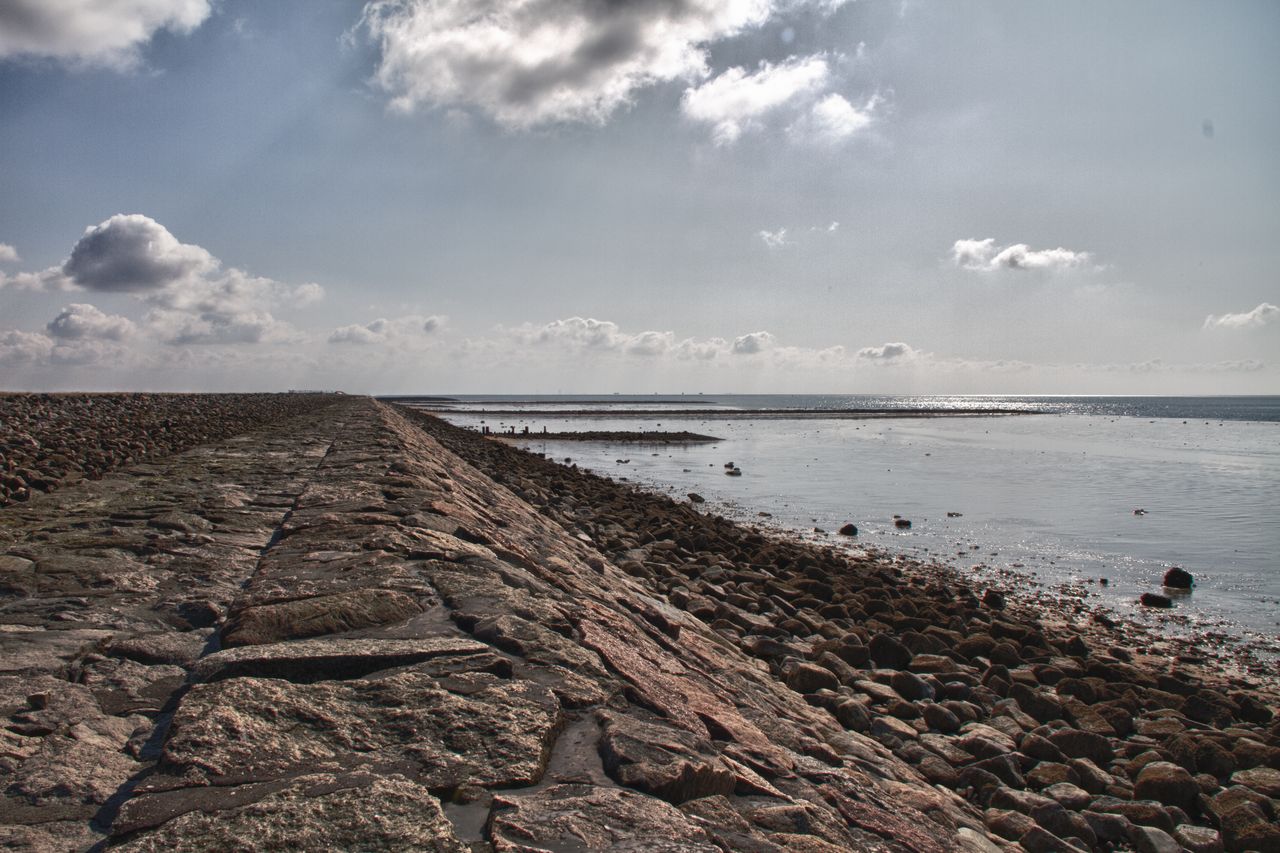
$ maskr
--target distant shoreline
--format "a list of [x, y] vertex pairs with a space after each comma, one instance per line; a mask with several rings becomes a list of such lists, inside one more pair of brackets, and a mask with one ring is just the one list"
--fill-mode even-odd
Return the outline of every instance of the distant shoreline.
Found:
[[441, 409], [426, 405], [398, 403], [412, 409], [432, 413], [495, 417], [586, 418], [668, 418], [712, 420], [725, 419], [867, 419], [973, 417], [1043, 414], [1039, 412], [1011, 409], [952, 409], [946, 410], [917, 408], [909, 409], [730, 409], [720, 410], [670, 409], [585, 409], [559, 410], [537, 409]]
[[723, 438], [684, 431], [607, 431], [589, 430], [583, 431], [520, 433], [495, 433], [490, 436], [497, 439], [532, 441], [542, 440], [553, 441], [599, 441], [615, 443], [663, 445], [679, 444], [714, 443], [724, 441]]

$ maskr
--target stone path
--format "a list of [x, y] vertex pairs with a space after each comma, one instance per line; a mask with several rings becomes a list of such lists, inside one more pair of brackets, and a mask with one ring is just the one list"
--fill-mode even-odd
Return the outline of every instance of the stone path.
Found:
[[0, 847], [33, 850], [86, 849], [95, 845], [132, 850], [322, 849], [404, 850], [912, 850], [993, 849], [978, 814], [957, 796], [933, 789], [878, 742], [844, 728], [700, 621], [666, 602], [383, 404], [358, 397], [312, 415], [0, 509], [0, 784]]

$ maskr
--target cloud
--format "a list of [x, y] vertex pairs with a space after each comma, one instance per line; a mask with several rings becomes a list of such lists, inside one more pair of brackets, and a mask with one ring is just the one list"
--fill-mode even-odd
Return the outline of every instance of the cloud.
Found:
[[46, 331], [51, 337], [64, 340], [105, 340], [122, 341], [132, 336], [136, 330], [134, 323], [123, 316], [106, 314], [92, 304], [74, 303], [63, 308], [60, 314], [47, 324]]
[[215, 271], [219, 265], [216, 258], [199, 246], [180, 243], [163, 225], [141, 214], [118, 214], [99, 224], [87, 229], [62, 266], [62, 273], [78, 287], [99, 292], [137, 292], [156, 291], [172, 285], [180, 285]]
[[761, 230], [757, 234], [769, 249], [778, 249], [783, 247], [792, 243], [788, 237], [787, 228], [783, 227], [775, 231]]
[[[288, 340], [295, 336], [290, 325], [275, 318], [271, 310], [283, 307], [304, 307], [324, 298], [324, 288], [314, 283], [292, 286], [234, 268], [224, 268], [218, 259], [201, 246], [182, 243], [161, 224], [141, 214], [118, 214], [86, 230], [62, 264], [37, 273], [23, 273], [7, 278], [0, 274], [0, 286], [48, 290], [68, 290], [130, 294], [152, 307], [146, 318], [148, 328], [174, 345], [201, 344], [253, 343]], [[68, 328], [75, 328], [85, 317], [78, 315], [67, 318]]]
[[713, 141], [719, 145], [727, 145], [737, 141], [744, 131], [756, 127], [764, 116], [797, 99], [809, 99], [827, 86], [831, 76], [826, 57], [821, 54], [805, 57], [791, 57], [777, 65], [762, 60], [755, 72], [749, 74], [743, 67], [732, 67], [697, 87], [686, 89], [682, 101], [682, 111], [689, 119], [710, 125]]
[[843, 4], [837, 0], [548, 0], [373, 0], [366, 4], [358, 27], [381, 49], [374, 82], [390, 95], [392, 108], [406, 112], [421, 105], [444, 109], [471, 108], [514, 130], [561, 122], [603, 123], [617, 110], [630, 104], [638, 90], [665, 82], [701, 80], [709, 75], [708, 46], [763, 24], [772, 17], [810, 6], [827, 15]]
[[208, 0], [51, 0], [5, 0], [0, 6], [0, 60], [16, 58], [50, 58], [78, 66], [96, 66], [122, 70], [132, 69], [140, 64], [140, 48], [162, 29], [185, 35], [194, 30], [209, 16], [211, 9]]
[[14, 330], [0, 331], [0, 365], [10, 366], [39, 363], [47, 360], [53, 347], [53, 340], [45, 334]]
[[743, 335], [734, 339], [732, 346], [732, 353], [739, 355], [754, 355], [765, 351], [773, 347], [775, 340], [774, 336], [766, 330]]
[[417, 315], [408, 315], [394, 320], [379, 318], [365, 324], [355, 324], [343, 326], [336, 329], [328, 336], [328, 343], [335, 344], [373, 345], [380, 344], [410, 344], [443, 328], [447, 318], [440, 315], [421, 316]]
[[1088, 252], [1070, 250], [1060, 247], [1054, 249], [1032, 250], [1025, 244], [1015, 244], [1004, 247], [996, 246], [994, 238], [979, 239], [963, 239], [955, 241], [952, 248], [952, 260], [954, 264], [968, 270], [988, 272], [1004, 269], [1017, 270], [1029, 270], [1036, 269], [1058, 271], [1085, 266], [1091, 262], [1093, 256]]
[[1264, 302], [1247, 312], [1218, 315], [1208, 315], [1203, 324], [1203, 328], [1240, 329], [1261, 327], [1280, 318], [1280, 306]]
[[871, 126], [875, 119], [875, 111], [882, 102], [880, 95], [872, 96], [863, 107], [856, 107], [840, 94], [832, 93], [816, 101], [808, 111], [788, 127], [787, 133], [794, 142], [828, 146], [833, 146], [843, 143]]
[[21, 260], [15, 248], [11, 245], [4, 243], [0, 243], [0, 263], [15, 263]]
[[878, 346], [872, 346], [859, 349], [856, 354], [856, 358], [879, 364], [887, 364], [898, 363], [923, 358], [924, 354], [904, 342], [891, 342]]

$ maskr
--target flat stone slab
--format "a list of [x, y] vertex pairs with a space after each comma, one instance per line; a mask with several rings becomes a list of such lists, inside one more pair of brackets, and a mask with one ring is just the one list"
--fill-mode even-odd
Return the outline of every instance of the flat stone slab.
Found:
[[708, 834], [683, 813], [664, 801], [629, 790], [577, 784], [554, 785], [527, 795], [512, 794], [495, 797], [489, 828], [491, 841], [497, 853], [526, 853], [537, 850], [559, 850], [662, 851], [666, 853], [719, 853], [720, 848], [711, 842]]
[[367, 679], [299, 684], [273, 678], [230, 678], [193, 687], [176, 710], [158, 769], [194, 784], [233, 784], [278, 779], [313, 771], [337, 772], [372, 767], [398, 772], [433, 788], [453, 787], [463, 783], [481, 786], [533, 785], [542, 777], [553, 741], [563, 725], [562, 709], [551, 691], [530, 682], [506, 680], [487, 673], [465, 673], [441, 679], [419, 668]]
[[239, 647], [214, 653], [198, 661], [191, 671], [195, 681], [210, 682], [239, 677], [278, 678], [298, 682], [351, 679], [386, 669], [411, 665], [442, 656], [466, 655], [491, 652], [491, 646], [465, 637], [434, 637], [419, 639], [364, 639], [328, 638]]
[[254, 791], [247, 803], [233, 797], [192, 799], [181, 805], [170, 803], [170, 809], [185, 809], [153, 830], [138, 832], [113, 850], [141, 853], [213, 853], [230, 850], [294, 850], [427, 851], [431, 853], [464, 853], [469, 849], [458, 840], [437, 799], [425, 788], [399, 775], [380, 776], [359, 772], [347, 774], [316, 774], [299, 777], [269, 791]]

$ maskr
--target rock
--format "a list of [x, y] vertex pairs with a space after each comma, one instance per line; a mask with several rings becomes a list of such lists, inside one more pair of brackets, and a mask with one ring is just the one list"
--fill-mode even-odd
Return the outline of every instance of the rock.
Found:
[[1130, 841], [1138, 853], [1182, 853], [1182, 847], [1172, 836], [1160, 829], [1148, 826], [1134, 826], [1130, 834]]
[[1171, 598], [1160, 594], [1147, 592], [1140, 595], [1140, 604], [1147, 607], [1167, 609], [1172, 607], [1173, 603]]
[[1258, 793], [1273, 799], [1280, 799], [1280, 770], [1270, 767], [1257, 767], [1255, 768], [1237, 771], [1230, 776], [1232, 784], [1245, 786]]
[[527, 793], [509, 791], [495, 797], [489, 824], [489, 833], [496, 853], [525, 853], [531, 850], [598, 850], [633, 851], [652, 850], [661, 853], [720, 853], [706, 832], [673, 806], [663, 801], [624, 789], [603, 788], [584, 784], [563, 784]]
[[1089, 824], [1099, 842], [1107, 843], [1112, 845], [1122, 842], [1128, 842], [1134, 825], [1123, 815], [1098, 812], [1090, 810], [1085, 810], [1080, 813]]
[[906, 669], [912, 659], [913, 654], [909, 648], [893, 636], [881, 633], [872, 637], [868, 647], [871, 660], [878, 666], [882, 668], [898, 670]]
[[1257, 803], [1247, 802], [1237, 806], [1221, 816], [1219, 827], [1226, 849], [1232, 853], [1236, 851], [1261, 851], [1261, 853], [1273, 853], [1280, 850], [1280, 828], [1275, 821], [1270, 819]]
[[820, 689], [838, 690], [841, 684], [833, 672], [827, 669], [813, 664], [800, 662], [794, 665], [786, 673], [786, 682], [789, 687], [799, 693], [813, 693]]
[[905, 670], [896, 672], [891, 676], [890, 684], [896, 692], [904, 698], [910, 701], [932, 700], [935, 696], [935, 690], [927, 681], [914, 673]]
[[982, 601], [986, 606], [994, 610], [1003, 610], [1006, 605], [1005, 596], [997, 590], [989, 588], [983, 594]]
[[1077, 729], [1064, 728], [1050, 733], [1048, 740], [1068, 757], [1077, 758], [1086, 758], [1099, 765], [1109, 764], [1114, 757], [1114, 751], [1106, 737]]
[[1038, 790], [1065, 783], [1075, 785], [1079, 778], [1075, 770], [1065, 764], [1049, 761], [1040, 761], [1026, 775], [1027, 784]]
[[1038, 825], [1059, 838], [1077, 838], [1085, 842], [1086, 849], [1091, 849], [1096, 843], [1096, 837], [1086, 819], [1081, 815], [1068, 810], [1055, 801], [1035, 808], [1030, 815]]
[[1183, 569], [1178, 567], [1173, 567], [1166, 572], [1163, 578], [1163, 586], [1169, 588], [1184, 590], [1188, 590], [1192, 588], [1194, 581], [1193, 577], [1190, 573]]
[[695, 492], [690, 492], [687, 496], [691, 503], [698, 504], [705, 503], [705, 498], [699, 494]]
[[935, 703], [927, 703], [923, 709], [923, 717], [931, 729], [947, 734], [955, 733], [960, 729], [961, 723], [958, 717], [946, 707]]
[[1029, 853], [1082, 853], [1087, 849], [1069, 843], [1037, 825], [1034, 825], [1018, 839], [1018, 843]]
[[1053, 784], [1043, 789], [1041, 793], [1056, 801], [1068, 810], [1077, 811], [1087, 808], [1093, 798], [1091, 794], [1078, 786], [1066, 781], [1061, 781]]
[[1200, 787], [1189, 772], [1175, 764], [1163, 761], [1157, 761], [1148, 764], [1140, 771], [1136, 779], [1134, 790], [1134, 798], [1155, 800], [1166, 805], [1176, 806], [1191, 813], [1196, 810]]
[[899, 529], [910, 529], [912, 525], [911, 521], [904, 518], [895, 518], [894, 522], [894, 526]]
[[[246, 802], [238, 802], [234, 790], [224, 795], [220, 789], [202, 789], [186, 797], [143, 797], [127, 804], [116, 827], [131, 830], [168, 818], [154, 828], [148, 828], [111, 849], [133, 853], [192, 853], [199, 851], [274, 849], [307, 850], [403, 850], [463, 853], [469, 849], [456, 836], [438, 801], [427, 789], [399, 775], [378, 776], [360, 772], [343, 774], [312, 774], [298, 777], [282, 786], [260, 786], [265, 793]], [[147, 815], [148, 807], [159, 812]]]
[[851, 523], [846, 523], [839, 528], [838, 532], [840, 535], [854, 537], [858, 536], [859, 532], [857, 526]]
[[217, 652], [200, 659], [191, 671], [195, 681], [208, 682], [244, 677], [283, 679], [297, 683], [356, 678], [380, 671], [426, 662], [434, 658], [476, 655], [492, 651], [490, 646], [465, 637], [435, 637], [420, 639], [364, 639], [328, 638], [238, 647]]
[[1212, 828], [1184, 824], [1176, 827], [1172, 837], [1184, 849], [1193, 853], [1223, 853], [1224, 849], [1220, 833]]
[[525, 681], [507, 681], [486, 673], [464, 673], [450, 676], [457, 693], [446, 689], [421, 665], [379, 677], [301, 684], [267, 678], [233, 678], [193, 687], [182, 700], [172, 721], [161, 764], [166, 772], [224, 783], [263, 781], [298, 772], [339, 771], [362, 767], [400, 765], [412, 768], [418, 782], [437, 788], [467, 783], [482, 785], [531, 785], [541, 778], [552, 742], [563, 724], [559, 703], [549, 690]]
[[1036, 825], [1034, 820], [1028, 815], [1018, 811], [996, 808], [987, 808], [984, 814], [984, 823], [991, 832], [1010, 841], [1016, 841]]
[[223, 633], [223, 643], [227, 646], [254, 645], [349, 631], [399, 622], [420, 613], [422, 608], [411, 596], [397, 590], [360, 589], [344, 593], [306, 598], [282, 603], [248, 607], [233, 615]]
[[606, 772], [618, 783], [658, 797], [677, 805], [687, 800], [733, 793], [736, 777], [715, 755], [715, 751], [709, 742], [690, 733], [654, 723], [641, 722], [624, 715], [603, 712], [601, 716], [602, 728], [599, 750]]

